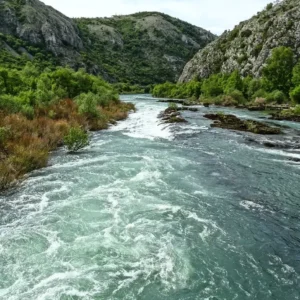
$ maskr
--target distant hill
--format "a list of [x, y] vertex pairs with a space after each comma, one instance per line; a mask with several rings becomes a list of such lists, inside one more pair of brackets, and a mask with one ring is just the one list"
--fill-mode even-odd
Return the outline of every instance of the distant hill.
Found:
[[135, 83], [149, 84], [155, 82], [173, 81], [178, 79], [186, 62], [199, 50], [215, 39], [214, 35], [207, 31], [182, 21], [161, 13], [153, 12], [144, 12], [131, 15], [123, 16], [117, 16], [110, 18], [84, 19], [77, 19], [76, 22], [83, 33], [83, 40], [85, 45], [89, 45], [89, 58], [104, 67], [110, 75], [121, 81], [129, 80]]
[[279, 46], [287, 46], [292, 48], [296, 57], [300, 58], [300, 9], [299, 0], [285, 0], [276, 4], [269, 4], [264, 11], [260, 12], [249, 20], [242, 22], [231, 31], [224, 32], [220, 37], [200, 51], [187, 64], [178, 82], [187, 82], [196, 77], [203, 78], [215, 73], [230, 73], [235, 70], [239, 70], [242, 75], [250, 75], [259, 76], [266, 61], [273, 49]]
[[98, 18], [92, 19], [84, 18], [72, 20], [53, 8], [37, 0], [0, 0], [0, 63], [4, 65], [20, 66], [30, 60], [42, 62], [46, 65], [68, 65], [75, 69], [83, 67], [92, 73], [101, 75], [110, 82], [125, 81], [144, 85], [168, 81], [174, 81], [178, 79], [185, 64], [194, 54], [216, 38], [212, 33], [167, 15], [155, 12], [146, 12], [123, 16], [115, 16], [111, 18]]

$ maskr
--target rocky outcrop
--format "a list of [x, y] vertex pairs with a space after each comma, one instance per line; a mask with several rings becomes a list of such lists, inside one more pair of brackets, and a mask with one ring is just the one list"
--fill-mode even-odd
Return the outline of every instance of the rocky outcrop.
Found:
[[159, 114], [158, 118], [162, 120], [162, 122], [166, 124], [179, 123], [187, 123], [187, 122], [181, 115], [177, 108], [174, 108], [170, 107], [168, 108]]
[[233, 115], [217, 114], [207, 114], [203, 116], [214, 121], [214, 123], [210, 126], [214, 127], [227, 129], [241, 131], [251, 132], [257, 134], [280, 134], [281, 132], [280, 128], [276, 127], [272, 127], [264, 123], [259, 122], [251, 120], [242, 120]]
[[0, 32], [4, 34], [12, 35], [28, 42], [34, 45], [38, 45], [52, 52], [54, 55], [63, 57], [65, 61], [73, 62], [79, 55], [79, 51], [83, 50], [83, 43], [79, 35], [79, 31], [76, 25], [73, 21], [51, 7], [37, 0], [0, 0]]
[[195, 77], [205, 78], [214, 73], [222, 72], [223, 73], [229, 73], [237, 69], [244, 76], [250, 74], [256, 76], [260, 75], [265, 62], [271, 54], [272, 49], [281, 46], [288, 46], [293, 49], [296, 57], [300, 57], [300, 9], [299, 0], [284, 0], [276, 4], [269, 4], [266, 9], [247, 21], [242, 22], [231, 31], [225, 31], [219, 38], [197, 53], [191, 61], [187, 63], [179, 80], [181, 82], [187, 82], [191, 80]]

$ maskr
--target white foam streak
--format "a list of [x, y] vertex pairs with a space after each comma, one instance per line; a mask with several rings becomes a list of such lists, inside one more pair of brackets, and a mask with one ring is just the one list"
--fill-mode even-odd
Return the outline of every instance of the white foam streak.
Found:
[[[159, 138], [171, 140], [172, 136], [169, 126], [161, 123], [157, 116], [165, 107], [156, 103], [151, 104], [149, 100], [147, 103], [142, 101], [136, 103], [137, 107], [137, 111], [129, 116], [129, 118], [125, 121], [120, 122], [115, 126], [108, 129], [111, 131], [121, 131], [125, 135], [136, 138], [143, 138], [153, 140]], [[150, 101], [155, 101], [154, 99]]]

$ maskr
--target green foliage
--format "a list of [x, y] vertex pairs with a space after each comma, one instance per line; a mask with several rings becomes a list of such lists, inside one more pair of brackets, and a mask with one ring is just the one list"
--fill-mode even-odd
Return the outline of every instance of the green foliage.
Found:
[[168, 107], [173, 110], [177, 110], [178, 109], [178, 105], [175, 103], [170, 103], [169, 102]]
[[262, 83], [260, 79], [254, 78], [248, 83], [248, 87], [246, 93], [246, 94], [250, 100], [256, 97], [256, 95], [255, 95], [258, 91], [262, 89]]
[[75, 100], [76, 104], [78, 105], [79, 113], [85, 115], [90, 118], [95, 118], [99, 116], [99, 111], [97, 108], [97, 95], [94, 94], [90, 92], [86, 94], [82, 94], [76, 97]]
[[[133, 85], [137, 84], [143, 87], [152, 84], [162, 83], [169, 81], [173, 82], [184, 66], [184, 62], [192, 58], [198, 49], [195, 45], [174, 38], [165, 31], [156, 29], [148, 28], [140, 25], [146, 18], [156, 16], [162, 18], [176, 27], [178, 34], [187, 36], [191, 38], [195, 41], [203, 48], [207, 43], [199, 32], [198, 28], [189, 24], [160, 13], [144, 12], [128, 16], [117, 16], [110, 18], [96, 18], [94, 19], [82, 18], [75, 20], [80, 30], [80, 35], [84, 42], [88, 46], [82, 54], [84, 61], [87, 65], [92, 65], [96, 63], [104, 68], [108, 75], [120, 82], [124, 82]], [[122, 38], [120, 42], [112, 43], [111, 40], [114, 39], [111, 32], [103, 29], [103, 26], [108, 26], [114, 29]], [[215, 37], [213, 34], [207, 33], [208, 41], [213, 41]], [[172, 57], [179, 59], [171, 62]]]
[[269, 95], [268, 94], [263, 88], [261, 88], [255, 92], [252, 96], [252, 99], [255, 100], [257, 98], [265, 98]]
[[10, 129], [7, 127], [0, 127], [0, 147], [3, 148], [4, 148], [5, 143], [8, 138], [10, 134]]
[[292, 82], [295, 87], [300, 86], [300, 62], [299, 62], [294, 66], [293, 71]]
[[281, 104], [285, 102], [286, 101], [286, 97], [284, 93], [282, 91], [276, 90], [272, 92], [267, 95], [266, 100], [269, 102], [275, 102], [279, 104]]
[[156, 97], [178, 98], [181, 99], [185, 98], [192, 99], [198, 99], [201, 93], [201, 82], [199, 82], [194, 80], [184, 84], [175, 84], [168, 82], [164, 84], [160, 84], [155, 86], [153, 89], [152, 94]]
[[78, 127], [72, 127], [64, 138], [64, 143], [69, 151], [74, 152], [75, 152], [89, 145], [89, 138], [88, 133], [85, 132], [85, 131]]
[[246, 102], [246, 100], [242, 92], [243, 91], [237, 90], [232, 90], [234, 91], [231, 91], [226, 95], [230, 96], [233, 100], [237, 101], [238, 104], [242, 104]]
[[273, 7], [273, 3], [269, 3], [266, 7], [266, 10], [271, 10]]
[[251, 36], [252, 32], [250, 29], [247, 29], [241, 32], [241, 37], [246, 38], [250, 36]]
[[279, 90], [287, 94], [288, 94], [292, 85], [292, 79], [294, 63], [294, 55], [292, 49], [284, 46], [273, 49], [272, 55], [267, 61], [267, 65], [263, 69], [263, 76], [267, 82], [271, 91], [274, 90]]
[[34, 119], [35, 108], [42, 107], [46, 107], [61, 99], [69, 98], [74, 99], [75, 97], [78, 104], [80, 112], [89, 116], [97, 117], [98, 113], [97, 106], [107, 107], [112, 103], [119, 103], [119, 98], [117, 93], [112, 86], [100, 78], [92, 75], [87, 74], [84, 70], [75, 71], [69, 68], [64, 68], [60, 67], [53, 70], [47, 69], [42, 73], [31, 63], [27, 63], [23, 70], [0, 68], [0, 109], [8, 113], [15, 113], [20, 112], [29, 119]]
[[202, 86], [202, 91], [204, 96], [207, 97], [214, 97], [220, 95], [224, 93], [224, 83], [225, 79], [223, 75], [221, 74], [215, 74], [204, 80]]
[[[36, 67], [40, 72], [46, 68], [53, 68], [59, 64], [59, 58], [52, 53], [48, 51], [46, 51], [42, 45], [40, 46], [33, 45], [23, 40], [13, 36], [4, 34], [0, 34], [0, 64], [2, 67], [21, 70], [29, 62], [36, 66]], [[1, 46], [4, 44], [8, 45], [11, 48], [13, 52], [6, 51], [6, 47]]]
[[298, 86], [291, 91], [290, 94], [291, 99], [296, 103], [300, 103], [300, 85]]
[[226, 93], [230, 93], [231, 91], [240, 90], [238, 91], [243, 91], [243, 81], [238, 71], [237, 70], [232, 73], [231, 74], [226, 83], [225, 91]]

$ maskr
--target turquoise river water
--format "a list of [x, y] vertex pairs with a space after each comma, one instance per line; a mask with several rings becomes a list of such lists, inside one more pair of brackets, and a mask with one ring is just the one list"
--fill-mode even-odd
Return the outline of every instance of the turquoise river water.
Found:
[[[183, 112], [189, 124], [168, 126], [160, 124], [157, 115], [167, 106], [146, 95], [122, 96], [125, 101], [135, 102], [138, 110], [127, 119], [108, 130], [93, 134], [91, 145], [80, 153], [69, 155], [62, 149], [53, 153], [48, 167], [35, 172], [17, 188], [0, 197], [0, 299], [11, 300], [99, 299], [182, 300], [233, 300], [256, 299], [292, 300], [300, 298], [300, 124], [279, 121], [286, 135], [275, 137], [255, 136], [251, 134], [210, 128], [211, 121], [203, 118], [203, 113], [220, 109], [199, 107], [200, 112]], [[265, 116], [261, 113], [224, 109], [241, 117], [258, 119]], [[265, 140], [275, 142], [278, 146], [271, 148], [264, 145]]]

